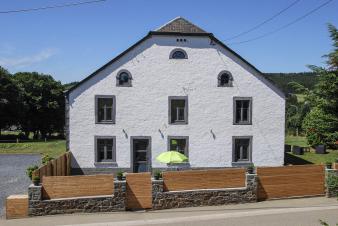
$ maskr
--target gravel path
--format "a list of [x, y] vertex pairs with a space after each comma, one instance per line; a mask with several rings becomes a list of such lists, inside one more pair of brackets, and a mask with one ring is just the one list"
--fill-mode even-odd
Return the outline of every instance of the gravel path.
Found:
[[34, 164], [40, 164], [40, 160], [41, 158], [39, 154], [0, 154], [0, 216], [4, 215], [4, 211], [5, 201], [6, 197], [12, 194], [27, 194], [27, 189], [31, 182], [30, 181], [25, 172], [28, 166]]

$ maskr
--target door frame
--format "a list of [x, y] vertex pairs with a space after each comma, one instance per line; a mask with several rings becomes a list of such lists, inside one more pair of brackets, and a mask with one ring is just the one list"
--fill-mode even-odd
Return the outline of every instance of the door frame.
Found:
[[131, 149], [130, 155], [131, 163], [130, 167], [132, 172], [134, 173], [134, 143], [133, 145], [134, 140], [141, 139], [143, 139], [148, 140], [149, 144], [148, 143], [147, 156], [147, 163], [148, 167], [147, 172], [151, 172], [152, 168], [152, 152], [151, 154], [152, 147], [151, 149], [152, 141], [151, 136], [130, 136], [130, 151]]

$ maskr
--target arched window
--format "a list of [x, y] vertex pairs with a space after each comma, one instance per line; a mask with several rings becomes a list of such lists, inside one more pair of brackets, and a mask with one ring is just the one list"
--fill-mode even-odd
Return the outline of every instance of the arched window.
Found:
[[116, 77], [116, 84], [117, 86], [128, 87], [132, 86], [131, 79], [132, 81], [132, 77], [129, 71], [125, 70], [121, 70]]
[[187, 58], [187, 53], [182, 49], [175, 49], [171, 52], [170, 57], [170, 59], [187, 59], [188, 57]]
[[230, 72], [226, 71], [221, 71], [223, 72], [219, 73], [218, 78], [218, 86], [221, 87], [230, 87], [232, 86], [233, 78]]

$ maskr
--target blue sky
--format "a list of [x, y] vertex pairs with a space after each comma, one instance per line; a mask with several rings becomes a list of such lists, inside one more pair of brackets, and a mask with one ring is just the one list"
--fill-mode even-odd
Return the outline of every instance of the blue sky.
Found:
[[[20, 71], [36, 71], [52, 75], [55, 79], [64, 82], [79, 81], [97, 69], [111, 59], [147, 34], [148, 30], [153, 30], [177, 16], [182, 16], [209, 32], [213, 33], [219, 40], [224, 40], [256, 25], [291, 4], [294, 0], [277, 1], [265, 0], [218, 0], [199, 1], [195, 0], [172, 0], [168, 1], [152, 0], [109, 0], [105, 2], [74, 7], [22, 13], [0, 14], [0, 65], [6, 68], [12, 73]], [[334, 1], [303, 20], [281, 31], [262, 39], [246, 43], [228, 46], [234, 50], [260, 70], [264, 72], [294, 72], [307, 71], [307, 64], [323, 65], [325, 59], [321, 57], [332, 49], [327, 26], [329, 22], [338, 26], [338, 0]], [[291, 8], [283, 14], [255, 31], [228, 42], [237, 42], [253, 38], [282, 26], [325, 2], [327, 0], [301, 0]], [[32, 0], [28, 1], [18, 0], [1, 0], [0, 5], [0, 11], [10, 10], [76, 2], [80, 0]]]

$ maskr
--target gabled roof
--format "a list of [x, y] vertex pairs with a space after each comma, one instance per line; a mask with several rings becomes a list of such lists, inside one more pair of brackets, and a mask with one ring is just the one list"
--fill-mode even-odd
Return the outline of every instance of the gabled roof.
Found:
[[207, 33], [202, 29], [189, 21], [181, 17], [178, 17], [174, 19], [165, 24], [156, 30], [158, 32], [172, 32], [191, 33]]
[[269, 80], [264, 77], [262, 72], [260, 71], [254, 66], [247, 61], [242, 57], [219, 40], [211, 33], [208, 33], [202, 29], [185, 19], [181, 17], [177, 17], [154, 31], [150, 31], [148, 34], [133, 45], [101, 67], [72, 87], [68, 90], [64, 91], [67, 96], [71, 91], [75, 89], [85, 82], [93, 77], [97, 74], [132, 50], [146, 40], [150, 38], [154, 35], [160, 35], [165, 36], [169, 35], [199, 36], [209, 37], [211, 41], [215, 42], [233, 54], [255, 71], [259, 74], [261, 78], [271, 85], [276, 90], [273, 90], [285, 99], [285, 94], [274, 84]]

